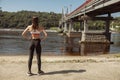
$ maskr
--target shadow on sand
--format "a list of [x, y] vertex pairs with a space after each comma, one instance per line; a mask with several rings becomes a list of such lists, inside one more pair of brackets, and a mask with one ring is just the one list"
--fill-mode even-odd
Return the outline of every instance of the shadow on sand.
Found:
[[62, 71], [58, 71], [48, 72], [43, 75], [51, 75], [58, 74], [62, 74], [75, 73], [79, 73], [86, 72], [86, 70], [60, 70]]

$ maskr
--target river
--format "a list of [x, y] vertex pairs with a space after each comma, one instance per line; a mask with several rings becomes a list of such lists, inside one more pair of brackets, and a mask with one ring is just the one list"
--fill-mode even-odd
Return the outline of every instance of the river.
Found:
[[[4, 32], [0, 32], [0, 55], [25, 55], [29, 53], [29, 49], [30, 41], [28, 40], [23, 39], [21, 35], [21, 31], [12, 32], [10, 31], [6, 31]], [[47, 32], [48, 34], [48, 36], [46, 40], [42, 42], [41, 41], [42, 49], [42, 55], [66, 55], [66, 52], [67, 54], [68, 56], [69, 52], [68, 54], [65, 49], [65, 38], [57, 33], [58, 32]], [[120, 53], [120, 33], [112, 33], [111, 37], [111, 41], [115, 43], [113, 44], [110, 45], [110, 49], [109, 53]]]

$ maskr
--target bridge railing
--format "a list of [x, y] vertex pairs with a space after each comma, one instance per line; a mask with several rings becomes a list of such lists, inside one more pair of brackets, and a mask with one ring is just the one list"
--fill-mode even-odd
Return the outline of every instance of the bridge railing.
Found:
[[92, 1], [93, 0], [88, 0], [80, 6], [69, 14], [68, 13], [68, 17], [77, 13], [81, 10], [84, 9], [85, 5]]
[[112, 0], [95, 0], [93, 1], [89, 4], [87, 5], [86, 10], [88, 9], [88, 10], [97, 6], [102, 5], [104, 6], [104, 3], [111, 1]]

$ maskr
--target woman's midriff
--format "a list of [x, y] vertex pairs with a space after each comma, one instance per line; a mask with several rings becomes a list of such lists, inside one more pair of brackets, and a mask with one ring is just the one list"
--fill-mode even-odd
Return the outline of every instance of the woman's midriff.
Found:
[[40, 37], [40, 35], [38, 34], [32, 34], [32, 39], [39, 39]]

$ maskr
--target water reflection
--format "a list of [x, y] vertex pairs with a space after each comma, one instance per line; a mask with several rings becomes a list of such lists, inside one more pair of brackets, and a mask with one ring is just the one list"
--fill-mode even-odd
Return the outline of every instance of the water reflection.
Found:
[[[111, 41], [115, 44], [103, 43], [82, 43], [78, 45], [75, 45], [75, 42], [77, 41], [72, 40], [72, 45], [70, 41], [70, 44], [69, 41], [67, 41], [68, 45], [66, 47], [67, 52], [71, 54], [69, 55], [74, 54], [72, 55], [96, 55], [100, 54], [115, 53], [120, 53], [120, 33], [112, 33], [111, 37]], [[75, 54], [76, 52], [80, 52], [76, 54]], [[79, 41], [78, 39], [77, 42]]]

